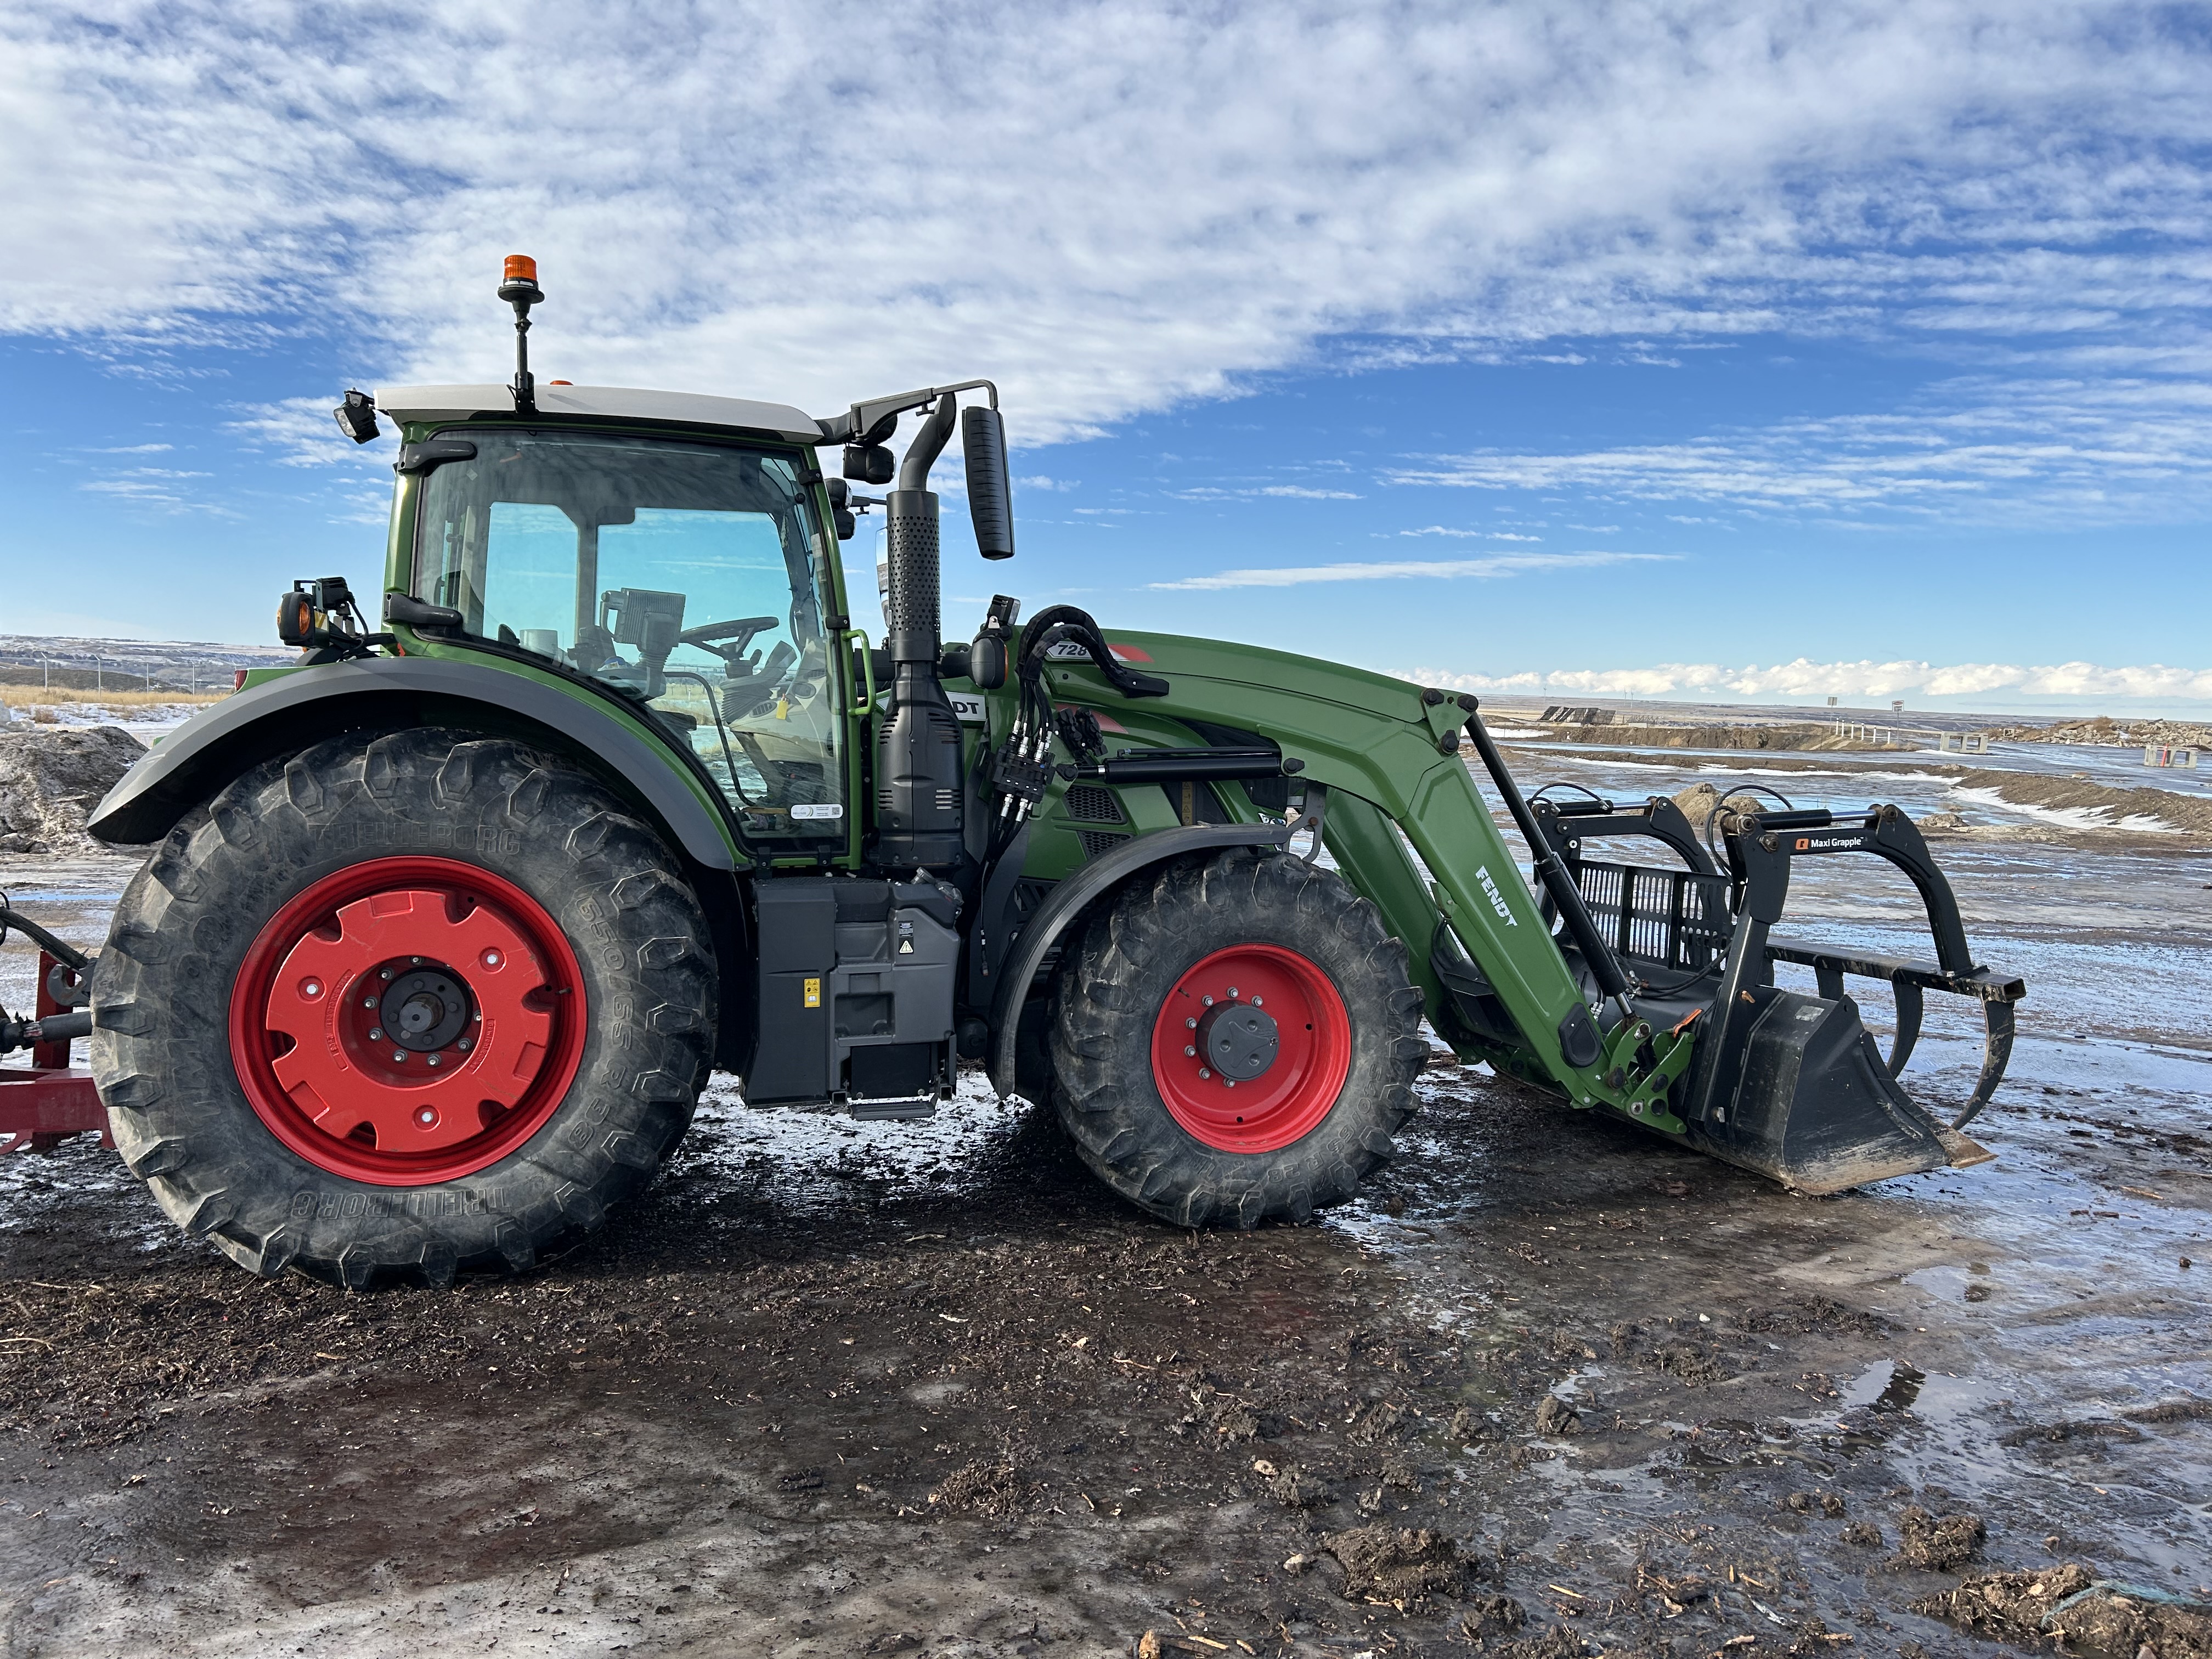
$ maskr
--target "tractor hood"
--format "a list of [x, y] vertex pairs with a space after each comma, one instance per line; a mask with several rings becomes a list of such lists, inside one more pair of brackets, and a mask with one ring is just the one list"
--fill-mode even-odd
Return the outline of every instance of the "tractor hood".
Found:
[[[1268, 692], [1287, 692], [1291, 687], [1302, 697], [1316, 697], [1372, 713], [1406, 718], [1410, 706], [1418, 720], [1422, 688], [1408, 680], [1291, 652], [1204, 638], [1107, 629], [1107, 645], [1119, 660], [1172, 680], [1178, 676], [1229, 682]], [[1070, 646], [1054, 648], [1055, 657], [1080, 658], [1079, 649]]]

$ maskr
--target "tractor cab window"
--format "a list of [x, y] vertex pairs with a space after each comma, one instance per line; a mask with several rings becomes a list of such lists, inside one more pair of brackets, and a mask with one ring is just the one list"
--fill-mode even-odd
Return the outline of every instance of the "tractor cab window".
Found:
[[416, 596], [460, 611], [468, 633], [552, 660], [611, 686], [647, 709], [690, 747], [728, 798], [749, 834], [810, 849], [846, 834], [839, 719], [817, 531], [799, 456], [707, 444], [598, 434], [482, 430], [460, 433], [477, 445], [476, 458], [442, 464], [428, 476], [418, 519]]

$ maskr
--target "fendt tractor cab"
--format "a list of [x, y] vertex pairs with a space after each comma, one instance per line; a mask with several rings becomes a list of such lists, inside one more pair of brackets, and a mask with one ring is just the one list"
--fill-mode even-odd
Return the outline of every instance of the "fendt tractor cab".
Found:
[[[1972, 963], [1944, 882], [1904, 813], [1729, 815], [1715, 856], [1663, 799], [1631, 809], [1522, 799], [1470, 699], [1280, 651], [1102, 628], [1074, 607], [994, 599], [966, 643], [940, 638], [939, 459], [958, 429], [977, 547], [991, 561], [1015, 551], [1005, 435], [994, 386], [977, 380], [865, 401], [823, 420], [769, 402], [535, 381], [526, 353], [535, 266], [513, 258], [501, 289], [519, 325], [514, 381], [348, 392], [337, 419], [359, 441], [393, 423], [400, 442], [379, 633], [337, 578], [300, 584], [282, 602], [279, 633], [301, 651], [161, 743], [98, 807], [96, 834], [154, 847], [88, 978], [93, 1072], [120, 1152], [176, 1220], [261, 1273], [294, 1267], [349, 1285], [529, 1265], [598, 1225], [670, 1154], [712, 1070], [734, 1075], [748, 1105], [927, 1117], [977, 1062], [997, 1091], [1049, 1106], [1091, 1169], [1142, 1209], [1187, 1225], [1300, 1218], [1346, 1198], [1390, 1154], [1433, 1031], [1468, 1060], [1815, 1192], [1980, 1155], [1903, 1093], [1863, 1027], [1842, 975], [1887, 979], [1916, 1013], [1923, 987], [1974, 996], [1990, 1010], [1990, 1054], [1968, 1116], [2002, 1073], [2017, 982]], [[1869, 850], [1906, 869], [1928, 901], [1938, 961], [1884, 961], [1770, 939], [1794, 855]], [[839, 544], [875, 509], [886, 525], [883, 642], [854, 628]], [[1666, 840], [1685, 867], [1653, 871], [1583, 859], [1594, 835]], [[1534, 855], [1540, 907], [1478, 789], [1466, 742]], [[1776, 959], [1813, 962], [1819, 995], [1776, 988]]]

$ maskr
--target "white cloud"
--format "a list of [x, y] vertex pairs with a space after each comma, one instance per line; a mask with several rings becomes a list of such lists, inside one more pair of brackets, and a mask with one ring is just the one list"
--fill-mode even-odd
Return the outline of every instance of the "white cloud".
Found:
[[1540, 537], [1507, 532], [1494, 532], [1434, 526], [1401, 530], [1395, 533], [1401, 537], [1413, 538], [1431, 536], [1521, 543], [1540, 543]]
[[1360, 500], [1364, 498], [1359, 492], [1298, 485], [1270, 485], [1245, 487], [1196, 486], [1164, 492], [1173, 499], [1193, 501], [1246, 500], [1267, 497], [1310, 500]]
[[[2204, 43], [2165, 14], [2036, 0], [1895, 0], [1750, 9], [1689, 0], [1632, 7], [1273, 4], [975, 7], [945, 1], [869, 12], [863, 41], [793, 8], [460, 0], [348, 9], [188, 0], [28, 0], [0, 16], [0, 161], [9, 180], [9, 235], [0, 250], [0, 331], [127, 342], [131, 350], [338, 325], [388, 378], [504, 379], [511, 348], [493, 287], [501, 254], [536, 252], [549, 293], [532, 344], [548, 377], [777, 396], [827, 413], [856, 395], [986, 371], [1000, 380], [1018, 441], [1070, 436], [1324, 355], [1349, 364], [1522, 351], [1542, 341], [1611, 333], [1643, 358], [1674, 359], [1700, 336], [1779, 328], [1910, 336], [1992, 354], [2027, 332], [2055, 336], [2088, 372], [2175, 370], [2211, 361], [2201, 321], [2208, 199]], [[1851, 499], [1845, 481], [1696, 453], [1594, 472], [1778, 500]], [[1970, 486], [1970, 469], [1919, 480], [1918, 499]]]
[[1541, 555], [1503, 555], [1472, 560], [1352, 562], [1316, 566], [1235, 569], [1205, 576], [1147, 584], [1152, 589], [1178, 591], [1295, 586], [1320, 583], [1418, 578], [1443, 579], [1499, 579], [1529, 572], [1664, 561], [1670, 556], [1607, 552]]
[[1048, 475], [1032, 475], [1014, 477], [1013, 483], [1022, 489], [1048, 492], [1068, 492], [1079, 488], [1079, 481], [1056, 479]]
[[1528, 672], [1491, 676], [1423, 668], [1407, 678], [1459, 690], [1534, 693], [1562, 692], [1595, 695], [1792, 700], [1819, 696], [1863, 699], [1990, 697], [1994, 695], [2050, 699], [2212, 702], [2212, 670], [2149, 665], [2111, 667], [2081, 662], [2045, 665], [1966, 664], [1940, 665], [1920, 660], [1814, 662], [1802, 658], [1779, 665], [1663, 664], [1646, 668]]
[[[1755, 513], [1848, 520], [1882, 514], [2049, 524], [2054, 513], [2109, 523], [2117, 517], [2171, 514], [2178, 501], [2212, 501], [2212, 387], [2197, 379], [2023, 380], [2001, 384], [1977, 375], [1939, 384], [1898, 412], [1783, 422], [1766, 428], [1674, 443], [1565, 453], [1473, 453], [1390, 469], [1386, 480], [1395, 484], [1585, 494], [1601, 500], [1656, 502], [1698, 501]], [[1716, 523], [1711, 517], [1667, 514], [1672, 522]]]

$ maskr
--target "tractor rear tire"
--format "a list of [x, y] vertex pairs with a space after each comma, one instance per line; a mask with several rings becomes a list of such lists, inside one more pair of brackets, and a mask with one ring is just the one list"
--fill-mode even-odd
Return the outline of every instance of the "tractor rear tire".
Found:
[[421, 728], [340, 737], [246, 773], [177, 825], [125, 893], [94, 976], [92, 1064], [122, 1155], [177, 1224], [264, 1276], [290, 1268], [356, 1290], [392, 1281], [448, 1285], [458, 1271], [522, 1270], [592, 1231], [648, 1179], [687, 1127], [714, 1049], [718, 975], [706, 921], [673, 854], [620, 799], [565, 758], [517, 742]]
[[1288, 855], [1237, 849], [1135, 879], [1089, 926], [1059, 978], [1052, 1033], [1055, 1110], [1085, 1162], [1113, 1189], [1158, 1217], [1187, 1226], [1300, 1219], [1355, 1195], [1361, 1182], [1394, 1155], [1394, 1134], [1415, 1108], [1412, 1085], [1427, 1052], [1418, 1031], [1422, 1006], [1403, 945], [1388, 933], [1376, 910], [1338, 877]]

